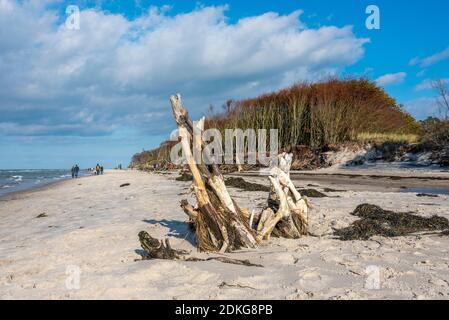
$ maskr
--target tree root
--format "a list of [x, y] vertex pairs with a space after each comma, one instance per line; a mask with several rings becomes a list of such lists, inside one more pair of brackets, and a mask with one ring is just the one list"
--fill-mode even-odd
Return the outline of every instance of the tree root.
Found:
[[145, 252], [145, 256], [143, 256], [143, 260], [159, 259], [172, 260], [180, 260], [193, 262], [202, 261], [208, 261], [215, 260], [224, 263], [234, 264], [238, 265], [259, 267], [263, 267], [263, 265], [252, 263], [248, 260], [243, 260], [235, 259], [224, 257], [211, 257], [204, 259], [193, 257], [184, 257], [190, 252], [183, 250], [176, 250], [171, 248], [170, 244], [168, 239], [165, 239], [165, 243], [151, 236], [145, 231], [141, 231], [139, 234], [139, 239], [141, 246]]
[[205, 259], [196, 258], [192, 257], [193, 258], [188, 258], [184, 260], [187, 261], [208, 261], [215, 260], [224, 263], [240, 265], [246, 266], [263, 267], [265, 267], [263, 265], [252, 263], [248, 260], [244, 259], [246, 260], [233, 259], [225, 257], [212, 257]]
[[165, 244], [164, 242], [152, 237], [145, 231], [141, 231], [138, 235], [141, 246], [147, 255], [143, 258], [144, 260], [149, 259], [166, 259], [170, 260], [181, 259], [182, 256], [188, 254], [188, 252], [183, 250], [175, 250], [171, 248], [170, 244], [168, 239], [165, 239]]

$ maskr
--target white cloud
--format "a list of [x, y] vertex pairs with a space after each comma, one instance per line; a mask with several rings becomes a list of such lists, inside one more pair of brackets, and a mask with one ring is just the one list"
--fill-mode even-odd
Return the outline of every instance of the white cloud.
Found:
[[423, 77], [426, 73], [426, 69], [424, 69], [420, 71], [416, 74], [416, 77]]
[[405, 110], [410, 113], [414, 115], [417, 120], [423, 120], [430, 116], [438, 117], [440, 115], [438, 106], [434, 98], [428, 97], [422, 97], [417, 99], [408, 101], [404, 103]]
[[413, 66], [418, 64], [422, 67], [428, 67], [436, 63], [444, 60], [448, 58], [449, 58], [449, 47], [447, 47], [447, 48], [430, 56], [423, 58], [416, 57], [410, 60], [409, 64]]
[[[61, 134], [84, 135], [105, 134], [122, 126], [149, 128], [163, 132], [172, 125], [168, 100], [170, 94], [180, 92], [186, 97], [186, 104], [194, 113], [205, 109], [211, 103], [223, 103], [226, 99], [245, 97], [291, 84], [296, 81], [316, 79], [325, 75], [336, 74], [345, 67], [358, 61], [364, 54], [363, 46], [368, 40], [355, 37], [350, 27], [337, 28], [332, 26], [309, 30], [300, 20], [301, 10], [285, 16], [270, 12], [258, 16], [244, 18], [231, 25], [225, 15], [226, 7], [203, 7], [188, 13], [171, 16], [163, 9], [152, 8], [144, 15], [134, 20], [92, 9], [81, 11], [80, 30], [68, 30], [54, 11], [50, 11], [36, 1], [24, 1], [0, 0], [0, 60], [0, 106], [2, 131], [19, 132], [22, 125], [26, 134], [58, 134], [58, 127]], [[140, 117], [144, 114], [157, 115], [158, 125], [154, 126], [154, 117]]]
[[429, 66], [438, 62], [446, 59], [449, 58], [449, 47], [444, 50], [426, 58], [422, 59], [422, 63], [421, 63], [423, 67]]
[[[432, 82], [434, 81], [431, 79], [425, 79], [417, 85], [415, 86], [415, 90], [420, 91], [433, 89]], [[445, 83], [449, 83], [449, 78], [445, 78], [447, 79], [440, 79]]]
[[380, 77], [375, 80], [378, 85], [381, 86], [386, 86], [396, 84], [403, 82], [407, 75], [405, 72], [401, 72], [397, 73], [391, 74], [386, 74]]
[[415, 57], [413, 58], [409, 61], [409, 65], [412, 66], [414, 66], [418, 64], [420, 60], [420, 58], [419, 57]]

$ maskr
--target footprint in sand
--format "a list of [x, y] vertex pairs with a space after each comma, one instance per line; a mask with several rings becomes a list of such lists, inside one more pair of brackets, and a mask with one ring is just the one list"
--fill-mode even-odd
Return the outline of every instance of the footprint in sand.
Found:
[[310, 271], [304, 271], [300, 273], [300, 278], [298, 282], [301, 288], [305, 291], [316, 291], [321, 290], [325, 288], [329, 281], [328, 277], [317, 272], [317, 271], [312, 270]]
[[285, 265], [290, 265], [294, 264], [297, 260], [292, 254], [288, 253], [279, 253], [275, 258], [280, 264]]

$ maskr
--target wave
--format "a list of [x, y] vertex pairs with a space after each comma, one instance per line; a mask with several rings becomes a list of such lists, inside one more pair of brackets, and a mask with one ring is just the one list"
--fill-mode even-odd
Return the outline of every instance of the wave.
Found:
[[[15, 169], [10, 170], [0, 170], [0, 196], [12, 192], [25, 190], [49, 183], [67, 179], [71, 177], [70, 171], [61, 169], [45, 169], [41, 170], [35, 169], [27, 169], [23, 170]], [[83, 176], [84, 172], [80, 171], [80, 176]]]
[[22, 182], [23, 180], [23, 176], [21, 175], [13, 175], [15, 176], [11, 176], [11, 179], [15, 182]]

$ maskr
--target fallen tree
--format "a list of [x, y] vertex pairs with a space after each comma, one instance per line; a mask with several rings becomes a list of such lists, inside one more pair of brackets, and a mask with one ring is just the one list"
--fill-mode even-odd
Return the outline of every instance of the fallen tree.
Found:
[[[290, 179], [289, 173], [293, 155], [284, 152], [278, 156], [278, 163], [270, 169], [268, 178], [271, 184], [267, 207], [260, 213], [250, 213], [247, 209], [241, 208], [228, 192], [222, 175], [217, 165], [210, 159], [202, 159], [196, 163], [192, 150], [192, 145], [199, 154], [207, 156], [204, 152], [205, 144], [200, 135], [194, 135], [194, 129], [204, 130], [204, 118], [197, 123], [197, 129], [194, 125], [182, 103], [180, 95], [170, 97], [173, 114], [178, 128], [183, 154], [193, 177], [193, 188], [197, 202], [196, 208], [185, 200], [181, 200], [181, 207], [189, 218], [190, 225], [194, 228], [196, 233], [197, 247], [200, 251], [213, 252], [230, 252], [242, 248], [254, 248], [265, 239], [269, 239], [271, 235], [289, 238], [297, 238], [308, 233], [308, 201], [298, 192]], [[167, 247], [171, 249], [168, 243], [164, 246], [163, 241], [158, 244], [153, 241], [157, 248], [152, 247], [152, 251], [145, 249], [149, 245], [142, 243], [142, 236], [141, 243], [144, 250], [152, 257], [158, 258], [166, 256], [173, 257], [179, 256], [176, 252], [167, 253]]]

